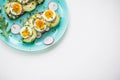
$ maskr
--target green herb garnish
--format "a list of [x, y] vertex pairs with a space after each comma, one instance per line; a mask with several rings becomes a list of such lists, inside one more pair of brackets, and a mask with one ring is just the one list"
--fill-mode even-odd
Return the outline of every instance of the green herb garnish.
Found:
[[20, 19], [20, 24], [22, 21], [22, 19]]
[[19, 0], [7, 0], [10, 2], [17, 2]]

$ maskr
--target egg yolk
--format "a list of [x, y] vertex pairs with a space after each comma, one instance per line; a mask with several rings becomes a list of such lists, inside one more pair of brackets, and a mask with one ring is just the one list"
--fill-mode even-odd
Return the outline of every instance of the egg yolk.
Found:
[[39, 29], [43, 29], [45, 25], [44, 21], [38, 19], [38, 21], [37, 19], [35, 23], [37, 28]]
[[49, 10], [45, 12], [45, 16], [48, 18], [52, 18], [54, 15], [53, 11], [51, 10]]
[[23, 31], [22, 34], [25, 38], [26, 37], [30, 35], [30, 33], [28, 29], [27, 29]]
[[21, 11], [21, 4], [17, 3], [14, 3], [12, 6], [12, 10], [17, 13], [20, 13]]

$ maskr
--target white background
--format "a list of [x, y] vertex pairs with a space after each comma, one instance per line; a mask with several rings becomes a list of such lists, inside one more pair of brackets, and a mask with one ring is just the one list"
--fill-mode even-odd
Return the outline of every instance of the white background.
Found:
[[67, 3], [69, 7], [70, 17], [70, 22], [68, 26], [68, 29], [65, 35], [59, 43], [55, 46], [51, 48], [46, 51], [30, 53], [21, 52], [10, 47], [1, 41], [0, 42], [0, 80], [120, 80], [120, 0], [67, 0]]

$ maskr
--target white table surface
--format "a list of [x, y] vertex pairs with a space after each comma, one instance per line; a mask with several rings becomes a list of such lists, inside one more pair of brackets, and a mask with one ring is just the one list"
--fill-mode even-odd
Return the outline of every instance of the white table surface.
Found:
[[68, 29], [65, 35], [59, 43], [55, 46], [51, 48], [46, 51], [29, 53], [21, 52], [10, 47], [1, 41], [0, 42], [0, 80], [120, 80], [120, 0], [67, 0], [68, 6], [69, 6], [70, 18], [70, 22], [68, 26]]

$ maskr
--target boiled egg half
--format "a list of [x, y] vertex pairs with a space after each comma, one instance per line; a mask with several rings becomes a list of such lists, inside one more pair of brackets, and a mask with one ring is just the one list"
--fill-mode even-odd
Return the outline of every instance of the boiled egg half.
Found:
[[12, 2], [10, 6], [10, 10], [13, 15], [20, 15], [22, 12], [22, 5], [20, 3], [16, 2]]
[[47, 21], [52, 21], [56, 18], [56, 14], [55, 11], [51, 10], [47, 10], [43, 13], [42, 17]]
[[32, 34], [32, 29], [29, 27], [23, 27], [20, 32], [20, 34], [22, 37], [23, 38], [27, 38], [31, 36]]
[[34, 25], [35, 29], [39, 32], [43, 32], [46, 28], [46, 24], [45, 21], [44, 21], [41, 19], [37, 19], [34, 21]]

